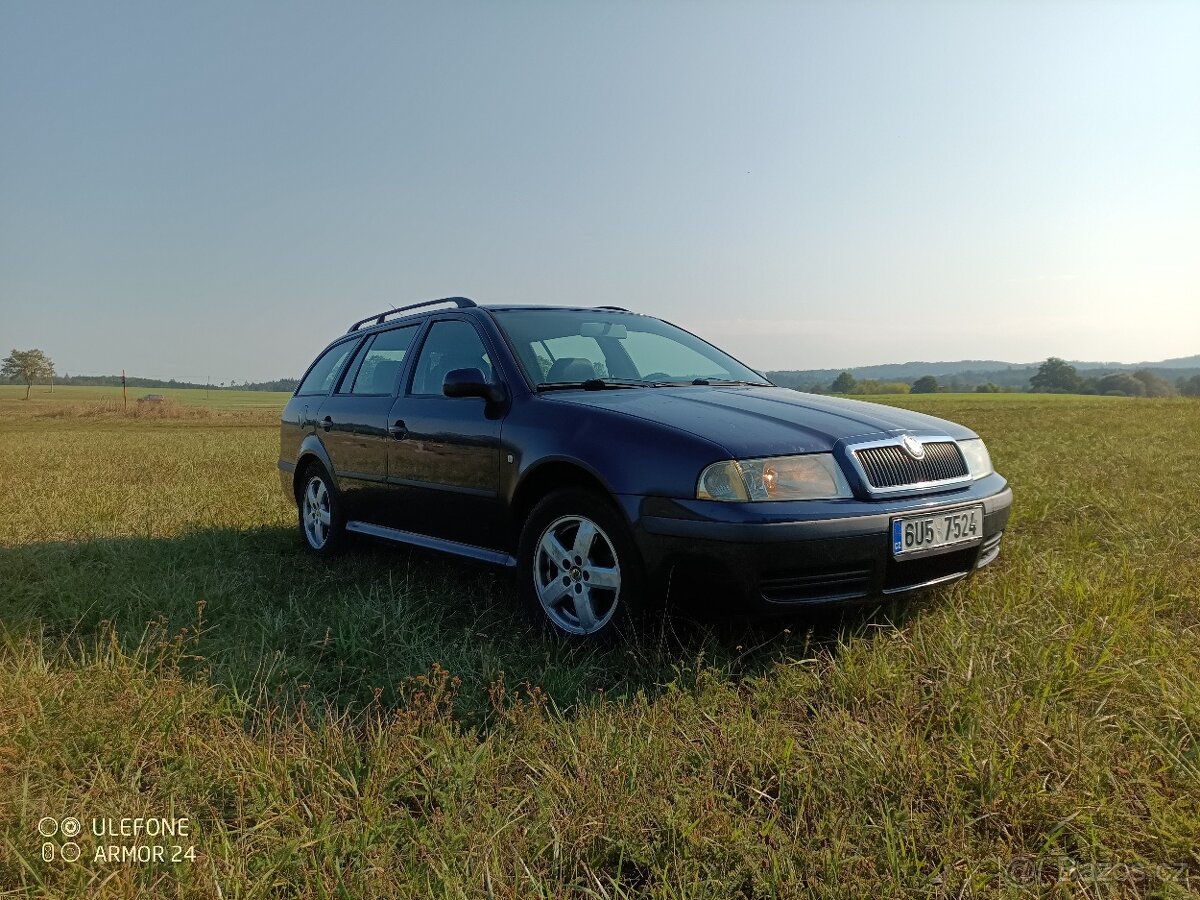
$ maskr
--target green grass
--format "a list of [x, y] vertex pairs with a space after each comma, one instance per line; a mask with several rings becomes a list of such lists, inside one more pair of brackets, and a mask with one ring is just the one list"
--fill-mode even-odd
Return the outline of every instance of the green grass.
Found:
[[[45, 415], [52, 404], [88, 404], [80, 395], [17, 401], [4, 388], [0, 524], [0, 887], [27, 896], [350, 897], [680, 897], [1030, 894], [1035, 883], [1011, 876], [1038, 865], [1042, 890], [1067, 896], [1180, 895], [1200, 882], [1200, 402], [984, 395], [879, 398], [961, 421], [980, 431], [1017, 495], [1002, 559], [969, 583], [851, 617], [750, 624], [669, 620], [625, 647], [574, 650], [545, 639], [521, 617], [504, 574], [412, 551], [362, 546], [329, 566], [302, 555], [275, 471], [277, 406], [204, 418], [154, 421]], [[79, 863], [41, 861], [40, 817], [189, 816], [198, 859], [177, 864], [95, 863], [87, 832]]]

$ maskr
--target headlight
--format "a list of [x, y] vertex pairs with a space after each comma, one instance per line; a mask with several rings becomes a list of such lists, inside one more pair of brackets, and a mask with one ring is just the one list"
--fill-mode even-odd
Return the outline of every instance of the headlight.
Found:
[[988, 451], [982, 439], [959, 440], [958, 443], [972, 477], [977, 480], [994, 472]]
[[853, 494], [840, 468], [831, 454], [823, 453], [749, 460], [729, 460], [708, 465], [701, 474], [697, 484], [696, 495], [698, 499], [736, 502], [782, 500], [850, 499]]

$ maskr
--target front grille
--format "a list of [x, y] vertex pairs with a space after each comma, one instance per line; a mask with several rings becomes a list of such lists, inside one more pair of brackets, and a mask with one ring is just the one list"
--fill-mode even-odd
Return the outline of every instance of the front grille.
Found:
[[862, 467], [872, 488], [881, 489], [900, 487], [929, 482], [946, 481], [965, 477], [968, 473], [967, 465], [956, 443], [952, 441], [924, 443], [925, 455], [921, 460], [914, 459], [898, 445], [877, 446], [854, 450], [855, 456]]

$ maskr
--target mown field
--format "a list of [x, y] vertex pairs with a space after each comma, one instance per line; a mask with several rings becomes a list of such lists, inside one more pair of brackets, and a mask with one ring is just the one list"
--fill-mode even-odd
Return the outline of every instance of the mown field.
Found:
[[[504, 574], [421, 553], [363, 545], [329, 566], [302, 554], [275, 472], [277, 395], [214, 394], [208, 413], [128, 419], [99, 404], [103, 388], [34, 393], [0, 389], [0, 891], [35, 897], [582, 897], [1145, 896], [1187, 896], [1200, 885], [1200, 402], [976, 394], [888, 398], [975, 427], [1017, 494], [1002, 559], [971, 581], [912, 600], [848, 615], [756, 624], [671, 617], [627, 645], [589, 652], [552, 643], [522, 619]], [[195, 859], [159, 863], [96, 861], [93, 818], [188, 817]], [[43, 861], [39, 819], [74, 815], [84, 823], [79, 861]], [[201, 391], [174, 396], [180, 408], [207, 408]]]

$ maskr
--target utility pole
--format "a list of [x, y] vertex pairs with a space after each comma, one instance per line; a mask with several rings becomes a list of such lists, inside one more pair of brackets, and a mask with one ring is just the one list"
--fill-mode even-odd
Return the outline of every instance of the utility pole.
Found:
[[128, 409], [128, 405], [125, 370], [123, 368], [121, 377], [122, 381], [123, 405], [125, 414], [127, 414]]

